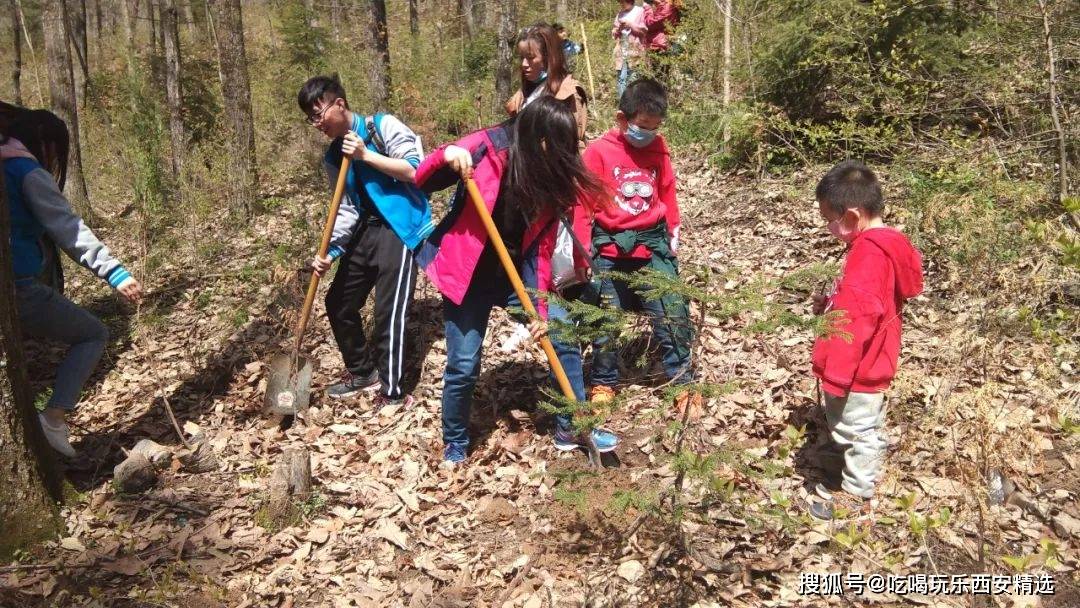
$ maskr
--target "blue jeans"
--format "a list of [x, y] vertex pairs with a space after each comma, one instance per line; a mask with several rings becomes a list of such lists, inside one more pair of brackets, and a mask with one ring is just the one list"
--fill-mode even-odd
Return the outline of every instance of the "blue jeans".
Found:
[[30, 338], [51, 340], [71, 345], [57, 369], [52, 395], [48, 407], [72, 410], [79, 401], [83, 387], [97, 364], [108, 342], [109, 334], [104, 324], [92, 314], [73, 303], [54, 289], [36, 281], [16, 281], [16, 297], [19, 320], [23, 333]]
[[[626, 282], [603, 276], [600, 282], [600, 306], [644, 312], [651, 320], [654, 337], [659, 346], [665, 375], [676, 384], [686, 384], [693, 381], [690, 356], [690, 348], [692, 341], [692, 329], [688, 318], [681, 312], [675, 315], [665, 313], [665, 304], [659, 300], [646, 300]], [[591, 380], [592, 385], [615, 386], [619, 379], [618, 350], [605, 349], [610, 338], [603, 337], [593, 342], [593, 362]], [[598, 271], [602, 273], [619, 272], [628, 274], [638, 272], [648, 264], [648, 260], [630, 259], [613, 259], [599, 256], [595, 261]]]
[[[520, 299], [504, 282], [502, 286], [482, 285], [478, 279], [472, 283], [460, 306], [444, 298], [443, 305], [447, 354], [442, 401], [442, 423], [444, 443], [467, 447], [469, 442], [468, 427], [474, 388], [480, 372], [482, 349], [491, 310], [496, 306], [507, 308], [520, 306]], [[583, 401], [585, 397], [581, 350], [577, 344], [564, 343], [552, 336], [553, 345], [578, 400]], [[567, 319], [568, 315], [565, 310], [549, 303], [548, 310], [549, 319]], [[559, 415], [557, 421], [561, 428], [570, 428], [570, 417]]]
[[616, 72], [617, 78], [617, 95], [620, 100], [622, 95], [630, 82], [635, 78], [635, 71], [629, 68], [629, 60], [624, 60], [624, 67]]

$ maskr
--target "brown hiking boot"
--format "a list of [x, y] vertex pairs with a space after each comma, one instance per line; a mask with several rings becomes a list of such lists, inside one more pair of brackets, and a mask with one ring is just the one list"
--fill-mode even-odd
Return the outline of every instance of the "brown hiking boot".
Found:
[[702, 395], [695, 391], [687, 390], [678, 394], [674, 401], [674, 412], [681, 418], [687, 411], [689, 407], [689, 420], [699, 420], [704, 415], [704, 401]]
[[615, 398], [615, 391], [612, 387], [603, 385], [596, 385], [591, 388], [589, 392], [589, 401], [594, 404], [602, 404], [612, 402]]

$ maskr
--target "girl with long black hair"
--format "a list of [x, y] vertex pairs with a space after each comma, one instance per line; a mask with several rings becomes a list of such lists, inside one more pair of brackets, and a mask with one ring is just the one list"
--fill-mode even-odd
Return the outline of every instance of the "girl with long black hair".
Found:
[[[465, 460], [469, 441], [468, 424], [474, 386], [479, 375], [483, 341], [492, 307], [515, 307], [520, 304], [488, 238], [476, 209], [466, 203], [461, 177], [473, 177], [528, 288], [553, 292], [552, 259], [561, 218], [574, 225], [579, 242], [590, 243], [590, 235], [577, 231], [588, 224], [590, 210], [582, 201], [600, 200], [601, 185], [585, 168], [578, 153], [576, 123], [570, 107], [551, 96], [542, 96], [528, 105], [514, 120], [474, 133], [432, 152], [416, 171], [416, 183], [428, 192], [459, 184], [451, 211], [417, 254], [418, 261], [443, 296], [447, 355], [442, 403], [444, 462], [454, 465]], [[553, 344], [578, 399], [585, 399], [580, 347], [552, 335]], [[585, 438], [574, 432], [569, 417], [558, 416], [554, 442], [558, 449], [571, 450], [585, 445]], [[606, 430], [594, 429], [591, 438], [601, 452], [614, 450], [618, 439]], [[554, 302], [537, 301], [538, 310], [549, 319], [567, 319], [567, 313]], [[589, 261], [575, 252], [573, 265], [584, 276]]]
[[24, 335], [34, 339], [44, 339], [66, 343], [70, 346], [58, 368], [51, 398], [39, 418], [49, 444], [64, 456], [73, 457], [77, 454], [69, 441], [66, 415], [77, 405], [84, 384], [97, 364], [108, 340], [108, 329], [95, 316], [72, 302], [41, 278], [52, 242], [80, 264], [107, 282], [129, 301], [139, 302], [143, 294], [141, 285], [121, 264], [74, 211], [62, 192], [66, 172], [69, 141], [67, 126], [58, 116], [46, 110], [20, 110], [13, 114], [0, 139], [0, 158], [3, 164], [5, 187], [10, 210], [10, 233], [0, 237], [9, 239], [12, 252], [10, 263], [14, 272], [17, 312]]

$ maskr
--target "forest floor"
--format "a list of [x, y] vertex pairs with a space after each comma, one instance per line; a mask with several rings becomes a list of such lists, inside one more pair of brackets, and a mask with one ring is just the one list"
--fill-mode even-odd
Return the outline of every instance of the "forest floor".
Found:
[[[288, 341], [295, 314], [295, 259], [268, 261], [285, 234], [304, 231], [311, 247], [327, 196], [320, 185], [279, 187], [273, 196], [290, 201], [240, 235], [219, 233], [222, 265], [203, 273], [185, 267], [181, 250], [148, 280], [153, 295], [139, 311], [121, 310], [106, 289], [84, 276], [72, 277], [74, 298], [107, 320], [115, 339], [74, 420], [75, 445], [82, 456], [65, 467], [70, 484], [65, 536], [0, 571], [0, 606], [366, 606], [449, 607], [930, 605], [1080, 606], [1078, 430], [1067, 417], [1079, 399], [1074, 346], [979, 335], [980, 298], [953, 290], [963, 272], [927, 255], [927, 291], [908, 306], [900, 374], [890, 394], [888, 469], [873, 524], [833, 526], [809, 519], [804, 510], [809, 486], [821, 476], [823, 420], [808, 371], [812, 329], [787, 325], [750, 333], [759, 311], [708, 312], [697, 362], [707, 380], [726, 386], [684, 430], [645, 370], [627, 370], [627, 401], [605, 425], [621, 434], [622, 446], [603, 471], [590, 470], [585, 456], [553, 449], [550, 417], [536, 405], [548, 373], [536, 349], [506, 355], [497, 348], [511, 330], [501, 310], [491, 322], [472, 420], [473, 449], [465, 466], [442, 470], [439, 405], [445, 351], [439, 297], [425, 279], [418, 286], [409, 324], [415, 407], [373, 409], [366, 397], [330, 403], [321, 391], [340, 374], [341, 364], [319, 301], [307, 341], [315, 367], [312, 410], [285, 430], [260, 415], [269, 357]], [[682, 264], [710, 267], [715, 278], [705, 287], [718, 295], [763, 289], [762, 305], [809, 317], [809, 291], [775, 286], [801, 269], [840, 258], [840, 248], [823, 229], [811, 196], [814, 173], [802, 172], [781, 180], [722, 174], [685, 162], [679, 187], [684, 217]], [[924, 594], [800, 595], [800, 572], [869, 574], [1027, 574], [1054, 576], [1055, 595], [972, 597]], [[110, 483], [112, 468], [140, 438], [181, 447], [164, 405], [170, 405], [189, 440], [208, 441], [219, 466], [194, 474], [176, 460], [146, 494], [122, 495]], [[285, 522], [272, 519], [266, 508], [270, 475], [285, 448], [310, 449], [316, 490]], [[984, 473], [999, 468], [1017, 487], [1015, 504], [988, 505]], [[47, 364], [31, 366], [37, 388], [48, 386]], [[702, 456], [689, 466], [672, 458], [680, 449]], [[37, 350], [39, 361], [57, 353]]]

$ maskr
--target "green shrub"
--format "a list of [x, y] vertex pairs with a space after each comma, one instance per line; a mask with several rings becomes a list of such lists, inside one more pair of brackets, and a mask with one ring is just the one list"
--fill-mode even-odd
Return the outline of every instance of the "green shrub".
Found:
[[321, 71], [324, 67], [324, 53], [328, 45], [328, 34], [324, 28], [313, 25], [316, 14], [313, 10], [308, 9], [306, 4], [298, 0], [291, 0], [282, 3], [279, 11], [282, 24], [280, 30], [285, 43], [284, 50], [289, 63], [309, 71]]
[[470, 81], [482, 79], [489, 76], [494, 70], [497, 47], [497, 33], [489, 31], [484, 31], [478, 33], [464, 44], [464, 61], [465, 77]]

